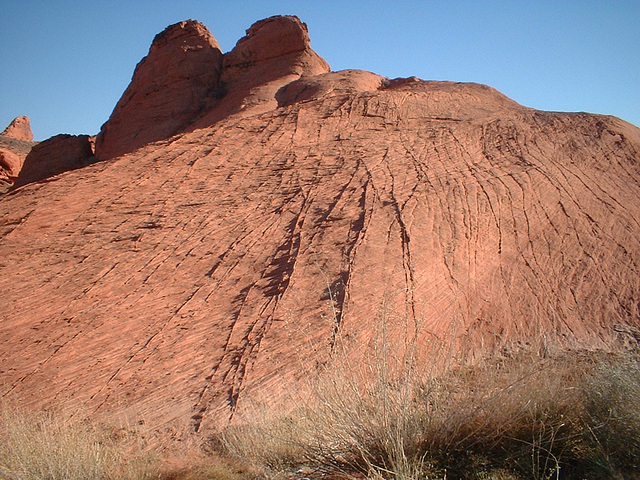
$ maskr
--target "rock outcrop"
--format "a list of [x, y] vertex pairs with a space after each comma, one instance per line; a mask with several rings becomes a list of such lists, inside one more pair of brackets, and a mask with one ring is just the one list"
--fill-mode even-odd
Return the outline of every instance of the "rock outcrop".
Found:
[[9, 126], [0, 135], [0, 194], [8, 192], [12, 187], [22, 167], [24, 161], [27, 155], [36, 143], [32, 141], [33, 137], [30, 127], [30, 121], [28, 117], [24, 116], [20, 116], [13, 120]]
[[0, 193], [6, 193], [15, 181], [22, 166], [23, 159], [14, 153], [8, 150], [0, 149]]
[[223, 56], [217, 42], [203, 24], [191, 20], [170, 26], [155, 38], [148, 54], [136, 68], [131, 82], [108, 121], [104, 124], [96, 142], [96, 156], [101, 159], [107, 159], [131, 152], [151, 142], [167, 138], [179, 132], [211, 125], [221, 119], [238, 112], [254, 114], [277, 106], [275, 95], [279, 88], [302, 76], [328, 72], [329, 65], [311, 49], [306, 25], [296, 17], [280, 16], [266, 19], [253, 25], [232, 51]]
[[307, 26], [296, 17], [290, 16], [276, 16], [257, 22], [248, 29], [246, 36], [240, 39], [232, 51], [224, 55], [221, 83], [225, 96], [206, 113], [203, 118], [195, 122], [194, 128], [206, 127], [232, 114], [249, 115], [271, 110], [277, 106], [276, 94], [281, 87], [300, 78], [329, 72], [330, 68], [327, 62], [311, 49]]
[[77, 136], [65, 134], [59, 134], [34, 146], [26, 157], [13, 186], [18, 187], [30, 183], [40, 181], [70, 170], [84, 167], [93, 162], [93, 150], [88, 135]]
[[25, 116], [19, 116], [14, 119], [10, 124], [0, 135], [2, 135], [16, 139], [29, 142], [33, 141], [33, 134], [31, 130], [29, 117]]
[[169, 137], [193, 121], [210, 99], [219, 95], [219, 80], [222, 63], [222, 53], [217, 42], [205, 26], [198, 22], [189, 20], [168, 27], [154, 39], [147, 56], [137, 65], [131, 83], [116, 106], [109, 120], [104, 124], [96, 141], [96, 156], [101, 159], [106, 159], [130, 152], [148, 143]]
[[[18, 398], [25, 406], [80, 403], [99, 413], [144, 420], [162, 441], [200, 439], [257, 400], [271, 400], [286, 388], [294, 387], [339, 352], [362, 359], [382, 341], [401, 358], [404, 345], [416, 343], [416, 353], [443, 350], [454, 356], [478, 356], [521, 348], [544, 352], [554, 348], [619, 349], [631, 346], [640, 327], [640, 130], [616, 118], [582, 113], [549, 113], [526, 108], [484, 85], [402, 79], [390, 80], [362, 71], [333, 72], [309, 51], [300, 21], [286, 17], [259, 22], [223, 61], [222, 79], [230, 89], [178, 135], [131, 150], [135, 143], [123, 133], [116, 135], [131, 153], [56, 176], [56, 181], [30, 184], [0, 199], [0, 396]], [[111, 118], [102, 133], [103, 149], [108, 147]], [[279, 36], [276, 25], [295, 36]], [[102, 152], [116, 152], [117, 142]]]

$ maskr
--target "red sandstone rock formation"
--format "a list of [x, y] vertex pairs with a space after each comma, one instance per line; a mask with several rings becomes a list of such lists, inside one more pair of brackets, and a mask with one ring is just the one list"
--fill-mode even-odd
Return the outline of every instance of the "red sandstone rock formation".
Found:
[[96, 141], [96, 155], [101, 159], [112, 158], [132, 151], [148, 143], [169, 137], [191, 122], [211, 97], [215, 97], [219, 84], [222, 56], [218, 43], [205, 26], [198, 22], [189, 20], [171, 26], [155, 37], [148, 54], [136, 67], [131, 83], [116, 106], [109, 120], [104, 124]]
[[96, 156], [102, 160], [131, 152], [148, 143], [167, 138], [176, 133], [211, 124], [234, 113], [253, 114], [275, 108], [276, 104], [275, 95], [279, 88], [301, 77], [329, 72], [329, 65], [311, 49], [306, 25], [296, 17], [280, 16], [266, 19], [253, 25], [232, 51], [223, 56], [215, 39], [203, 25], [194, 21], [183, 22], [169, 27], [154, 39], [148, 56], [137, 66], [131, 83], [123, 95], [110, 118], [103, 126], [96, 142]]
[[83, 167], [92, 162], [93, 151], [89, 135], [76, 136], [65, 134], [60, 134], [34, 146], [26, 157], [13, 186], [20, 186], [52, 177], [63, 172]]
[[25, 116], [19, 116], [14, 119], [10, 124], [0, 135], [2, 135], [16, 139], [30, 142], [33, 141], [33, 134], [31, 130], [29, 117]]
[[11, 123], [0, 135], [0, 194], [5, 193], [12, 187], [22, 167], [22, 165], [27, 155], [35, 143], [33, 141], [33, 135], [31, 131], [29, 118], [25, 116], [15, 118]]
[[21, 168], [23, 163], [23, 159], [16, 154], [8, 150], [0, 149], [0, 175], [2, 175], [2, 178], [7, 180], [14, 181], [17, 176]]
[[326, 61], [311, 49], [307, 26], [296, 17], [288, 16], [277, 16], [257, 22], [247, 30], [247, 35], [240, 40], [232, 51], [224, 55], [223, 68], [220, 82], [225, 95], [219, 103], [214, 105], [203, 118], [195, 123], [194, 127], [206, 127], [234, 113], [244, 116], [270, 110], [278, 106], [275, 97], [278, 90], [285, 85], [300, 78], [329, 72], [330, 68]]
[[[582, 113], [548, 113], [523, 107], [488, 86], [403, 79], [389, 81], [372, 73], [357, 71], [332, 72], [310, 51], [301, 22], [288, 17], [259, 22], [225, 59], [221, 78], [228, 79], [229, 92], [183, 129], [191, 131], [144, 146], [132, 153], [57, 176], [56, 181], [27, 185], [0, 200], [0, 384], [0, 395], [18, 397], [26, 406], [80, 402], [99, 412], [143, 418], [165, 441], [205, 435], [252, 401], [270, 399], [284, 387], [294, 385], [339, 350], [364, 356], [382, 336], [394, 347], [415, 338], [420, 350], [457, 347], [457, 355], [476, 355], [515, 348], [623, 348], [640, 326], [640, 130], [616, 118]], [[101, 134], [103, 152], [117, 152], [118, 141], [108, 148], [110, 126], [126, 95]], [[122, 133], [116, 136], [130, 153], [134, 140]], [[182, 48], [165, 44], [164, 49], [182, 54]], [[257, 42], [262, 30], [271, 41]], [[142, 112], [130, 120], [138, 127]]]
[[22, 164], [23, 159], [14, 153], [8, 150], [0, 148], [0, 194], [8, 192], [12, 186], [17, 176]]

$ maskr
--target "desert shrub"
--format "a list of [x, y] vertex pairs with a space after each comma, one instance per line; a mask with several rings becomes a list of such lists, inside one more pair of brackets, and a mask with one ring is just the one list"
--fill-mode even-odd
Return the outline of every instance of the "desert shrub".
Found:
[[636, 357], [573, 352], [551, 359], [526, 355], [483, 362], [472, 366], [453, 366], [436, 374], [414, 364], [391, 373], [384, 361], [368, 367], [368, 374], [342, 365], [324, 373], [311, 388], [309, 396], [300, 399], [283, 414], [268, 414], [264, 411], [221, 433], [220, 442], [227, 453], [252, 461], [269, 472], [298, 471], [334, 475], [408, 479], [420, 478], [529, 479], [631, 478], [639, 470], [640, 440], [640, 368]]
[[125, 433], [121, 429], [115, 430], [91, 422], [81, 416], [50, 411], [30, 412], [12, 406], [4, 405], [0, 413], [0, 478], [11, 480], [58, 480], [143, 479], [156, 477], [158, 472], [155, 457], [139, 449], [136, 438]]

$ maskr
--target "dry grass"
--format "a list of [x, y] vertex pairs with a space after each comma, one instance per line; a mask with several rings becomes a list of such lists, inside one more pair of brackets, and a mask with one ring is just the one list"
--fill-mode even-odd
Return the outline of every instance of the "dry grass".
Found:
[[357, 369], [345, 364], [335, 365], [314, 380], [309, 394], [292, 403], [285, 413], [276, 414], [273, 408], [254, 412], [241, 424], [230, 427], [212, 441], [211, 450], [225, 456], [196, 456], [185, 468], [170, 470], [155, 456], [143, 451], [135, 432], [96, 425], [81, 416], [49, 413], [28, 414], [7, 406], [1, 411], [0, 478], [10, 480], [113, 480], [136, 479], [182, 480], [311, 479], [320, 477], [386, 479], [474, 479], [497, 480], [544, 479], [640, 479], [640, 362], [635, 355], [613, 355], [573, 352], [550, 359], [524, 355], [467, 366], [452, 366], [439, 372], [425, 371], [412, 362], [394, 362], [394, 367], [378, 359]]
[[211, 454], [198, 453], [195, 457], [191, 454], [188, 462], [180, 462], [188, 465], [186, 467], [176, 468], [168, 468], [163, 471], [157, 480], [245, 480], [258, 478], [260, 474], [247, 468], [243, 462], [227, 458], [220, 457], [219, 455]]
[[0, 417], [0, 478], [10, 480], [144, 480], [210, 480], [354, 478], [413, 480], [430, 479], [522, 480], [527, 479], [640, 479], [640, 361], [637, 355], [573, 352], [546, 359], [527, 354], [490, 360], [472, 365], [454, 365], [450, 362], [432, 362], [443, 367], [437, 370], [428, 370], [410, 356], [399, 361], [387, 361], [389, 349], [379, 349], [371, 361], [350, 365], [348, 354], [313, 380], [307, 392], [293, 400], [286, 410], [262, 409], [246, 415], [243, 422], [228, 428], [211, 441], [210, 455], [197, 455], [183, 464], [187, 467], [170, 470], [158, 457], [145, 452], [135, 431], [125, 428], [115, 429], [89, 422], [82, 415], [46, 412], [34, 414], [5, 406]]
[[6, 404], [0, 408], [0, 480], [9, 480], [246, 480], [260, 475], [246, 468], [243, 462], [221, 457], [213, 452], [190, 451], [186, 458], [172, 458], [172, 462], [149, 449], [143, 442], [144, 433], [126, 423], [116, 426], [99, 423], [78, 412], [28, 411]]
[[91, 422], [79, 415], [59, 412], [27, 412], [13, 406], [4, 405], [0, 414], [0, 430], [2, 437], [0, 444], [0, 478], [11, 480], [118, 480], [122, 479], [139, 480], [157, 478], [159, 472], [155, 456], [141, 449], [138, 437], [122, 428], [117, 429], [109, 428]]
[[367, 375], [343, 368], [328, 372], [314, 385], [312, 399], [301, 400], [284, 415], [275, 416], [264, 411], [249, 418], [241, 425], [228, 428], [220, 437], [224, 450], [230, 455], [252, 461], [266, 477], [298, 472], [346, 477], [414, 479], [422, 478], [525, 479], [584, 479], [634, 478], [640, 468], [640, 367], [637, 357], [574, 353], [551, 359], [524, 356], [472, 366], [451, 368], [437, 375], [423, 371], [411, 364], [395, 374], [390, 373], [385, 363], [376, 361]]

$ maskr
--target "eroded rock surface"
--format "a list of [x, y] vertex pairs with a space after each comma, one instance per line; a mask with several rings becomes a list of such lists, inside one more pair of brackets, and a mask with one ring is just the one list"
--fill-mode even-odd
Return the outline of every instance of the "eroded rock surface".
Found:
[[104, 124], [96, 141], [96, 155], [101, 159], [106, 159], [130, 152], [148, 143], [169, 137], [193, 121], [211, 97], [216, 97], [222, 62], [222, 53], [217, 42], [205, 26], [198, 22], [190, 20], [170, 26], [155, 37], [148, 54], [136, 67], [131, 83], [116, 106], [109, 120]]
[[387, 80], [365, 71], [325, 72], [322, 65], [274, 82], [255, 109], [227, 110], [228, 116], [195, 130], [139, 148], [133, 153], [57, 176], [55, 182], [29, 184], [0, 199], [0, 382], [0, 396], [19, 398], [24, 405], [81, 403], [100, 413], [144, 420], [163, 441], [203, 438], [256, 400], [272, 400], [341, 351], [361, 357], [382, 339], [393, 347], [416, 341], [420, 349], [443, 350], [467, 357], [518, 348], [624, 348], [632, 343], [640, 325], [640, 130], [616, 118], [582, 113], [548, 113], [525, 108], [491, 88], [482, 85], [409, 79]]

